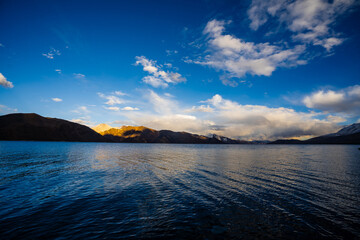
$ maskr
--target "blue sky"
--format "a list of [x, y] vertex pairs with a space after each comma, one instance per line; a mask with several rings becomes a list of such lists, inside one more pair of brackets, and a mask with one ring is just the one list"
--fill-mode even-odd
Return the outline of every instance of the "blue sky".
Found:
[[335, 131], [343, 126], [360, 120], [360, 53], [359, 4], [354, 0], [236, 1], [22, 1], [0, 1], [0, 115], [15, 112], [34, 112], [44, 116], [61, 118], [92, 126], [101, 123], [107, 123], [116, 127], [123, 125], [143, 125], [157, 129], [167, 129], [204, 134], [212, 133], [245, 139], [306, 138]]

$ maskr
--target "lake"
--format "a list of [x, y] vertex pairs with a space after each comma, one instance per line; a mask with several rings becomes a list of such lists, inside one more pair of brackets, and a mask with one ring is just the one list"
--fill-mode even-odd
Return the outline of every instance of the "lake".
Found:
[[360, 152], [357, 145], [212, 145], [176, 144], [83, 143], [57, 142], [13, 142], [1, 141], [0, 146], [0, 239], [179, 239], [353, 239], [360, 238]]

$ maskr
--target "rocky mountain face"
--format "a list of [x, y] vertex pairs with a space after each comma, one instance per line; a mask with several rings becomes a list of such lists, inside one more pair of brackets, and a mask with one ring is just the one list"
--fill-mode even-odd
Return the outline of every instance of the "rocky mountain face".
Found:
[[100, 132], [102, 132], [112, 128], [111, 126], [107, 124], [102, 123], [100, 124], [99, 124], [91, 129], [93, 129], [93, 130], [99, 133]]
[[48, 118], [32, 113], [27, 114], [21, 113], [16, 114], [11, 114], [0, 116], [0, 140], [24, 140], [47, 141], [68, 141], [91, 142], [103, 142], [107, 140], [102, 136], [88, 127], [72, 122], [55, 118]]

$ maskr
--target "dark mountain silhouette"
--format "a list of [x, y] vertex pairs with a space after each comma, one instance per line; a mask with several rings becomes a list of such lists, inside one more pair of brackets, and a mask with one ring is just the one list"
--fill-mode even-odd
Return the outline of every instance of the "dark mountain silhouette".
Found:
[[360, 144], [360, 123], [356, 123], [343, 128], [342, 129], [335, 133], [325, 135], [313, 138], [303, 141], [291, 139], [287, 140], [279, 140], [269, 143], [272, 144]]
[[60, 119], [43, 117], [37, 114], [31, 113], [27, 114], [21, 113], [11, 114], [0, 116], [0, 140], [25, 140], [48, 141], [67, 141], [90, 142], [103, 142], [107, 140], [102, 136], [90, 128], [83, 125]]

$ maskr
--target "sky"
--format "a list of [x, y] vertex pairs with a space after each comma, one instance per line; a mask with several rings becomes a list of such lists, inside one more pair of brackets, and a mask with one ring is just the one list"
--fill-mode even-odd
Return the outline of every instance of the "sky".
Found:
[[284, 138], [304, 139], [337, 131], [344, 126], [360, 121], [360, 3], [354, 0], [275, 0], [213, 1], [209, 0], [189, 1], [114, 1], [70, 0], [34, 1], [0, 0], [0, 115], [12, 113], [36, 113], [46, 117], [61, 118], [89, 126], [106, 123], [114, 127], [125, 125], [141, 125], [159, 130], [164, 129], [202, 134], [215, 134], [246, 140], [270, 140]]

